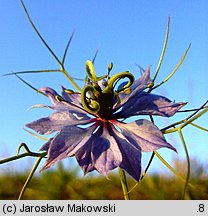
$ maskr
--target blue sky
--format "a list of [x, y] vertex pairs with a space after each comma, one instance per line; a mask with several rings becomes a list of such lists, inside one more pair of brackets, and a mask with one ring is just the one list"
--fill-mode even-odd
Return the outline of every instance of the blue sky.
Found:
[[[99, 47], [99, 52], [95, 64], [95, 68], [98, 74], [103, 75], [107, 70], [108, 65], [111, 61], [115, 64], [112, 73], [128, 70], [137, 77], [141, 74], [135, 64], [140, 64], [144, 69], [151, 64], [151, 75], [153, 76], [158, 62], [163, 44], [168, 17], [169, 15], [171, 19], [169, 40], [163, 64], [156, 82], [160, 82], [171, 72], [182, 56], [187, 47], [191, 43], [191, 48], [183, 64], [170, 81], [159, 88], [154, 92], [166, 96], [172, 100], [188, 102], [187, 109], [200, 107], [207, 99], [208, 92], [207, 88], [208, 54], [208, 26], [206, 18], [208, 11], [208, 4], [206, 0], [180, 1], [153, 0], [147, 1], [120, 1], [116, 0], [106, 1], [82, 1], [55, 0], [33, 1], [25, 0], [24, 2], [37, 28], [56, 54], [61, 58], [70, 34], [75, 30], [75, 34], [65, 64], [67, 70], [71, 76], [81, 78], [85, 77], [85, 61], [92, 58], [95, 52]], [[17, 71], [37, 69], [57, 69], [58, 65], [36, 35], [28, 21], [19, 0], [1, 0], [0, 5], [0, 57], [1, 61], [0, 74]], [[24, 141], [33, 151], [37, 151], [43, 142], [28, 134], [22, 129], [26, 123], [51, 113], [43, 109], [27, 110], [31, 106], [38, 103], [51, 104], [48, 100], [30, 89], [15, 77], [0, 77], [1, 104], [0, 109], [1, 128], [0, 133], [0, 158], [15, 155], [18, 145]], [[191, 157], [197, 159], [207, 167], [207, 146], [208, 134], [192, 127], [188, 127], [184, 131]], [[50, 86], [59, 91], [59, 83], [69, 88], [73, 88], [62, 74], [27, 74], [22, 77], [36, 87]], [[173, 153], [166, 149], [159, 151], [170, 163], [173, 158], [180, 160], [184, 158], [184, 151], [176, 133], [172, 136], [167, 136], [167, 140], [173, 144], [178, 150], [178, 154]], [[20, 161], [1, 166], [2, 170], [9, 167], [12, 171], [18, 167], [29, 168], [31, 159], [24, 159]], [[186, 116], [181, 114], [171, 119], [157, 118], [156, 122], [159, 127], [163, 127]], [[158, 163], [156, 158], [150, 171], [163, 170], [163, 165]], [[196, 121], [201, 125], [207, 128], [207, 114]]]

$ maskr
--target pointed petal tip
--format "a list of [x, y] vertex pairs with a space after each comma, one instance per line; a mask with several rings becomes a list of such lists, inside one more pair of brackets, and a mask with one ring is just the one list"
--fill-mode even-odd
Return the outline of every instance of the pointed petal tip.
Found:
[[38, 92], [41, 92], [47, 95], [48, 96], [54, 96], [58, 95], [56, 91], [53, 89], [49, 87], [43, 87], [39, 89]]
[[177, 153], [178, 153], [176, 148], [171, 145], [170, 149]]
[[47, 162], [47, 159], [44, 165], [43, 165], [39, 172], [41, 173], [52, 166], [52, 165], [54, 165], [49, 162]]
[[32, 126], [31, 128], [32, 122], [25, 124], [23, 130], [25, 128], [26, 131], [28, 129], [26, 128], [33, 129]]
[[67, 89], [62, 85], [60, 83], [60, 86], [62, 90], [63, 91]]
[[44, 170], [46, 169], [44, 165], [40, 170], [39, 173], [43, 173], [41, 172], [46, 171]]
[[188, 104], [188, 102], [182, 102], [178, 103], [182, 105], [180, 106], [184, 106]]
[[165, 147], [166, 148], [167, 148], [174, 151], [174, 152], [178, 153], [176, 148], [171, 144], [167, 142], [166, 141], [166, 146], [163, 146], [157, 149], [155, 149], [155, 151]]

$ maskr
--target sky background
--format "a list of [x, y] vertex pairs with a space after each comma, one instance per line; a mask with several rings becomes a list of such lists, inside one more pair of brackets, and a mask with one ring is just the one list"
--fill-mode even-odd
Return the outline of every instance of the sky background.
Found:
[[[128, 70], [137, 77], [141, 75], [136, 63], [145, 68], [151, 65], [151, 75], [153, 76], [159, 59], [163, 44], [168, 18], [171, 18], [168, 44], [162, 67], [156, 81], [158, 83], [168, 76], [180, 59], [191, 42], [191, 48], [183, 64], [170, 81], [157, 89], [155, 93], [164, 95], [172, 100], [189, 102], [185, 109], [198, 108], [207, 100], [208, 92], [207, 88], [208, 54], [208, 24], [207, 20], [208, 8], [208, 2], [204, 0], [181, 1], [155, 0], [144, 1], [138, 0], [125, 1], [121, 0], [101, 1], [91, 0], [87, 1], [55, 0], [24, 0], [25, 4], [31, 17], [41, 34], [59, 58], [62, 58], [66, 44], [72, 32], [76, 31], [66, 60], [65, 67], [71, 76], [81, 78], [85, 77], [85, 60], [93, 58], [95, 51], [100, 49], [95, 64], [97, 74], [102, 75], [106, 73], [108, 64], [112, 61], [114, 65], [112, 73]], [[0, 0], [0, 75], [7, 73], [25, 70], [54, 69], [60, 68], [57, 63], [38, 38], [28, 21], [19, 0]], [[13, 76], [0, 76], [1, 103], [0, 110], [0, 158], [5, 158], [16, 154], [17, 148], [21, 142], [26, 142], [32, 151], [37, 151], [44, 142], [35, 138], [23, 130], [25, 124], [49, 114], [49, 110], [40, 109], [28, 110], [32, 105], [41, 103], [50, 105], [50, 100], [33, 91]], [[207, 158], [208, 150], [207, 146], [208, 134], [190, 126], [183, 130], [191, 158], [196, 159], [206, 167], [208, 166]], [[49, 86], [59, 91], [61, 84], [68, 88], [74, 88], [62, 74], [27, 74], [21, 77], [37, 88]], [[165, 159], [172, 164], [172, 159], [183, 160], [185, 156], [182, 144], [178, 138], [178, 134], [174, 134], [165, 138], [178, 150], [178, 154], [166, 149], [158, 150]], [[9, 169], [13, 172], [32, 168], [33, 159], [29, 158], [1, 165], [0, 172]], [[159, 118], [155, 119], [157, 126], [162, 128], [189, 115], [180, 114], [169, 119]], [[168, 170], [155, 158], [149, 171], [159, 173]], [[207, 113], [195, 122], [207, 128]], [[144, 153], [143, 168], [147, 162], [150, 154]], [[74, 159], [69, 159], [71, 166], [78, 165], [74, 163]], [[79, 82], [80, 86], [84, 84]]]

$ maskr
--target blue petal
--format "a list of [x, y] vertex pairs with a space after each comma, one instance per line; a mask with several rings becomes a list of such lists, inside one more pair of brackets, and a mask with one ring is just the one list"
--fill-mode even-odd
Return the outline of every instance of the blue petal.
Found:
[[150, 68], [148, 67], [142, 76], [133, 83], [131, 87], [130, 86], [131, 92], [129, 94], [123, 93], [119, 94], [119, 97], [121, 101], [115, 108], [115, 111], [119, 109], [122, 106], [129, 100], [136, 95], [137, 95], [141, 92], [148, 87], [148, 86], [152, 81], [150, 77]]
[[79, 165], [82, 169], [84, 173], [84, 174], [88, 174], [87, 173], [92, 171], [95, 170], [93, 162], [92, 163], [91, 151], [92, 145], [91, 147], [92, 139], [93, 141], [95, 137], [93, 135], [90, 140], [88, 140], [90, 141], [85, 143], [87, 144], [81, 147], [81, 148], [76, 151], [75, 156]]
[[141, 176], [141, 150], [138, 149], [140, 148], [137, 148], [119, 132], [114, 128], [113, 127], [113, 132], [112, 132], [114, 137], [117, 142], [122, 156], [122, 160], [119, 166], [135, 179], [137, 181], [139, 181]]
[[117, 143], [114, 137], [110, 135], [106, 127], [105, 128], [104, 126], [102, 135], [93, 142], [92, 147], [92, 157], [94, 165], [95, 168], [103, 175], [107, 176], [108, 172], [119, 166], [120, 162], [121, 164], [122, 158], [121, 153]]
[[58, 94], [56, 91], [49, 87], [44, 87], [38, 90], [38, 91], [43, 93], [48, 96], [51, 101], [54, 105], [58, 104], [58, 102], [55, 98]]
[[161, 96], [144, 92], [140, 92], [142, 93], [133, 96], [129, 99], [127, 103], [123, 106], [121, 111], [115, 114], [116, 118], [126, 118], [137, 115], [157, 115], [162, 116], [169, 117], [175, 114], [179, 109], [183, 107], [187, 103], [178, 102], [180, 103], [175, 103], [171, 102], [168, 98]]
[[[83, 108], [83, 106], [81, 104], [81, 98], [80, 100], [80, 104], [78, 101], [79, 97], [75, 92], [76, 96], [71, 96], [71, 100], [68, 99], [68, 100], [58, 102], [56, 99], [56, 97], [58, 94], [56, 91], [49, 87], [44, 87], [39, 90], [39, 91], [47, 95], [51, 101], [54, 106], [46, 106], [48, 107], [55, 110], [62, 111], [68, 111], [75, 112], [79, 113], [88, 114]], [[74, 101], [72, 100], [73, 98], [74, 100]]]
[[145, 152], [154, 151], [162, 147], [166, 147], [176, 151], [176, 150], [173, 146], [166, 142], [166, 141], [161, 131], [151, 122], [147, 120], [143, 119], [141, 119], [128, 124], [120, 122], [116, 122], [115, 124], [120, 128], [122, 133], [129, 142], [130, 142], [138, 149]]
[[118, 167], [121, 162], [122, 159], [121, 154], [116, 141], [109, 133], [107, 128], [105, 127], [100, 127], [99, 129], [84, 146], [75, 153], [75, 155], [80, 166], [81, 166], [85, 173], [89, 172], [95, 169], [102, 174], [102, 175], [107, 176], [109, 171], [114, 169], [114, 168]]
[[75, 126], [67, 126], [62, 129], [55, 137], [51, 139], [43, 146], [41, 150], [49, 148], [48, 149], [48, 157], [42, 169], [42, 170], [51, 167], [55, 163], [63, 159], [74, 155], [75, 152], [86, 143], [91, 138], [92, 134], [96, 127], [96, 125], [92, 125], [86, 129], [79, 128]]
[[150, 77], [150, 67], [148, 67], [142, 75], [143, 76], [141, 76], [137, 79], [135, 81], [131, 87], [132, 90], [138, 90], [136, 91], [140, 90], [138, 91], [142, 90], [148, 86], [152, 81], [152, 79]]
[[66, 93], [66, 88], [65, 88], [62, 86], [61, 85], [62, 89], [62, 96], [64, 99], [65, 100], [71, 103], [75, 104], [80, 107], [82, 107], [81, 98], [81, 94], [77, 92], [72, 93], [68, 94], [70, 93]]
[[49, 134], [60, 130], [65, 126], [69, 126], [81, 124], [85, 124], [90, 122], [90, 118], [87, 115], [80, 113], [64, 111], [59, 111], [55, 112], [48, 117], [45, 117], [34, 121], [30, 123], [26, 124], [26, 127], [30, 128], [37, 132], [41, 134]]

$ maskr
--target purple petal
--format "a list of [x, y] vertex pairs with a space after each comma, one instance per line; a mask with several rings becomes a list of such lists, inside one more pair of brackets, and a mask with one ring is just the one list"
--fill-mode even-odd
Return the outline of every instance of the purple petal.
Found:
[[122, 156], [122, 160], [120, 164], [120, 168], [121, 168], [127, 172], [130, 175], [137, 181], [139, 181], [141, 176], [141, 151], [137, 148], [130, 142], [119, 132], [114, 128], [113, 129], [113, 135], [118, 144]]
[[92, 147], [92, 157], [94, 165], [94, 166], [102, 175], [107, 176], [108, 172], [119, 166], [120, 162], [121, 164], [122, 158], [121, 153], [117, 143], [113, 136], [110, 135], [107, 129], [107, 128], [104, 127], [103, 130], [103, 134], [93, 142]]
[[39, 91], [47, 95], [51, 101], [54, 106], [48, 106], [49, 108], [60, 111], [69, 111], [74, 112], [87, 114], [88, 113], [84, 110], [82, 105], [81, 104], [81, 98], [79, 103], [78, 101], [79, 97], [76, 93], [77, 96], [72, 97], [70, 98], [75, 100], [69, 101], [70, 100], [62, 101], [58, 102], [56, 99], [57, 94], [58, 95], [56, 91], [49, 87], [44, 87], [39, 90]]
[[162, 147], [166, 147], [176, 151], [176, 149], [168, 143], [166, 141], [162, 133], [154, 124], [147, 120], [142, 119], [131, 123], [127, 124], [119, 122], [114, 123], [121, 129], [122, 134], [126, 137], [126, 139], [130, 142], [138, 149], [145, 152], [154, 151]]
[[46, 169], [50, 167], [55, 163], [63, 159], [74, 155], [75, 152], [82, 146], [91, 138], [92, 134], [96, 127], [96, 125], [92, 125], [92, 126], [86, 129], [79, 128], [74, 126], [67, 126], [62, 129], [55, 137], [51, 139], [43, 146], [41, 150], [48, 148], [48, 157], [42, 169]]
[[40, 149], [40, 151], [48, 151], [51, 143], [53, 139], [54, 138], [50, 138]]
[[141, 92], [141, 93], [132, 97], [131, 98], [122, 108], [122, 110], [114, 115], [118, 118], [125, 118], [130, 117], [136, 115], [157, 115], [162, 116], [169, 117], [175, 114], [179, 109], [183, 107], [187, 103], [178, 102], [180, 103], [175, 103], [171, 102], [168, 98], [161, 96], [145, 92]]
[[44, 87], [38, 90], [38, 91], [43, 93], [48, 96], [52, 103], [52, 104], [56, 105], [58, 102], [55, 98], [58, 94], [56, 91], [49, 87]]
[[73, 113], [66, 111], [59, 111], [55, 112], [48, 117], [45, 117], [34, 121], [30, 123], [26, 124], [26, 127], [30, 128], [37, 132], [41, 134], [49, 134], [60, 130], [65, 126], [69, 126], [81, 124], [85, 124], [90, 122], [90, 118], [87, 115], [74, 112], [75, 113]]
[[121, 102], [116, 108], [117, 111], [121, 106], [122, 106], [129, 100], [136, 95], [137, 95], [141, 92], [148, 87], [148, 86], [152, 81], [150, 77], [150, 67], [148, 67], [141, 77], [139, 79], [135, 80], [135, 81], [130, 88], [131, 88], [131, 92], [129, 94], [123, 93], [119, 94], [119, 95]]
[[76, 151], [75, 156], [79, 165], [82, 169], [84, 173], [84, 174], [88, 174], [87, 173], [92, 171], [95, 170], [94, 165], [92, 161], [91, 152], [92, 146], [91, 144], [95, 137], [92, 134], [92, 136], [89, 140], [89, 142], [86, 142], [86, 144]]
[[107, 128], [100, 127], [99, 129], [85, 145], [75, 153], [75, 155], [80, 166], [81, 166], [85, 173], [89, 172], [95, 169], [102, 174], [102, 175], [107, 176], [108, 172], [113, 169], [117, 167], [118, 167], [121, 162], [122, 159], [121, 154], [116, 141], [108, 132]]
[[65, 100], [76, 105], [80, 107], [82, 107], [81, 98], [81, 94], [77, 92], [68, 93], [66, 92], [66, 88], [65, 88], [62, 86], [61, 85], [62, 89], [62, 96], [64, 99]]
[[142, 75], [143, 76], [141, 76], [136, 80], [135, 81], [132, 86], [131, 85], [132, 90], [141, 90], [142, 88], [142, 92], [152, 81], [152, 79], [150, 77], [150, 67], [148, 67]]

